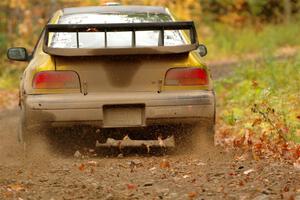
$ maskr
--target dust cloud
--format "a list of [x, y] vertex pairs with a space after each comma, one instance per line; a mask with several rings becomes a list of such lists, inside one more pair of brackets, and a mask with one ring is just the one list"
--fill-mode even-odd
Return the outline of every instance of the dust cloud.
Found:
[[0, 124], [0, 165], [10, 166], [11, 165], [30, 165], [37, 162], [46, 164], [53, 156], [45, 139], [37, 134], [33, 142], [35, 145], [28, 147], [24, 145], [18, 141], [18, 134], [20, 130], [20, 121], [17, 108], [16, 110], [10, 110], [2, 112], [0, 118], [1, 123]]

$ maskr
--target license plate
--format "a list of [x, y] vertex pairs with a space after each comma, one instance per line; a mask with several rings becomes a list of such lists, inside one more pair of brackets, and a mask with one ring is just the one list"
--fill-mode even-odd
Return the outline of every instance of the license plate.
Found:
[[104, 109], [104, 115], [103, 126], [106, 127], [127, 127], [142, 126], [144, 123], [144, 107], [128, 106], [105, 106]]

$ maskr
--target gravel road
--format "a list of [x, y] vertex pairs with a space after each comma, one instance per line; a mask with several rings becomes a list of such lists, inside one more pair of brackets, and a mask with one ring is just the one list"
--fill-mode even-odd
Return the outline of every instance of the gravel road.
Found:
[[191, 153], [178, 153], [166, 152], [159, 149], [153, 153], [149, 154], [142, 149], [137, 148], [133, 151], [129, 150], [123, 154], [101, 153], [101, 149], [97, 149], [87, 155], [68, 156], [51, 153], [41, 146], [30, 157], [24, 154], [22, 145], [17, 142], [16, 137], [19, 123], [17, 110], [0, 112], [0, 199], [46, 199], [50, 200], [63, 199], [255, 199], [259, 200], [272, 199], [300, 199], [300, 173], [290, 164], [278, 161], [264, 160], [255, 161], [250, 154], [238, 151], [234, 152], [225, 152], [221, 149], [213, 147], [202, 147]]

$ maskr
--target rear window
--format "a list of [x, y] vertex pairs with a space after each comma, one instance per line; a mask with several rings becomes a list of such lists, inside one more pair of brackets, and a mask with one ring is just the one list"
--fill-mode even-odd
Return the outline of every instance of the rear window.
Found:
[[[94, 13], [96, 14], [79, 14], [65, 15], [60, 18], [58, 24], [100, 24], [123, 23], [136, 23], [159, 22], [167, 22], [172, 21], [169, 15], [163, 14], [138, 13], [132, 14], [116, 14], [114, 13], [100, 14]], [[85, 32], [83, 33], [79, 33], [79, 48], [105, 48], [105, 36], [104, 32]], [[59, 33], [54, 33], [53, 37], [49, 45], [54, 48], [77, 48], [76, 33], [61, 32]], [[107, 32], [107, 47], [131, 47], [132, 39], [132, 32]], [[158, 46], [159, 42], [160, 31], [136, 31], [136, 47]], [[165, 46], [173, 46], [185, 44], [185, 42], [180, 32], [178, 31], [169, 30], [164, 32], [164, 40]]]

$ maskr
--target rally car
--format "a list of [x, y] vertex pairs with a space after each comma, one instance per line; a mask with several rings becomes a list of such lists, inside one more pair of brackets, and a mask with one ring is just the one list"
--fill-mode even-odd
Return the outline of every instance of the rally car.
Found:
[[[202, 58], [207, 52], [205, 45], [199, 44], [194, 22], [190, 21], [177, 21], [168, 9], [163, 7], [143, 6], [97, 6], [91, 7], [66, 8], [56, 12], [45, 27], [33, 51], [30, 56], [25, 48], [17, 47], [9, 49], [7, 54], [9, 59], [19, 61], [25, 61], [29, 63], [22, 76], [20, 87], [21, 128], [19, 139], [26, 144], [30, 143], [33, 128], [38, 128], [43, 131], [49, 130], [53, 127], [59, 127], [63, 135], [63, 127], [87, 127], [93, 146], [97, 139], [99, 143], [105, 143], [108, 137], [119, 139], [125, 136], [135, 140], [148, 140], [165, 139], [173, 135], [178, 144], [194, 132], [184, 130], [191, 130], [197, 126], [209, 130], [205, 134], [213, 134], [213, 128], [215, 121], [215, 96], [211, 77], [208, 67], [202, 62]], [[198, 140], [191, 140], [196, 146]], [[147, 132], [141, 131], [146, 129], [151, 130]], [[202, 134], [199, 131], [193, 134]]]

